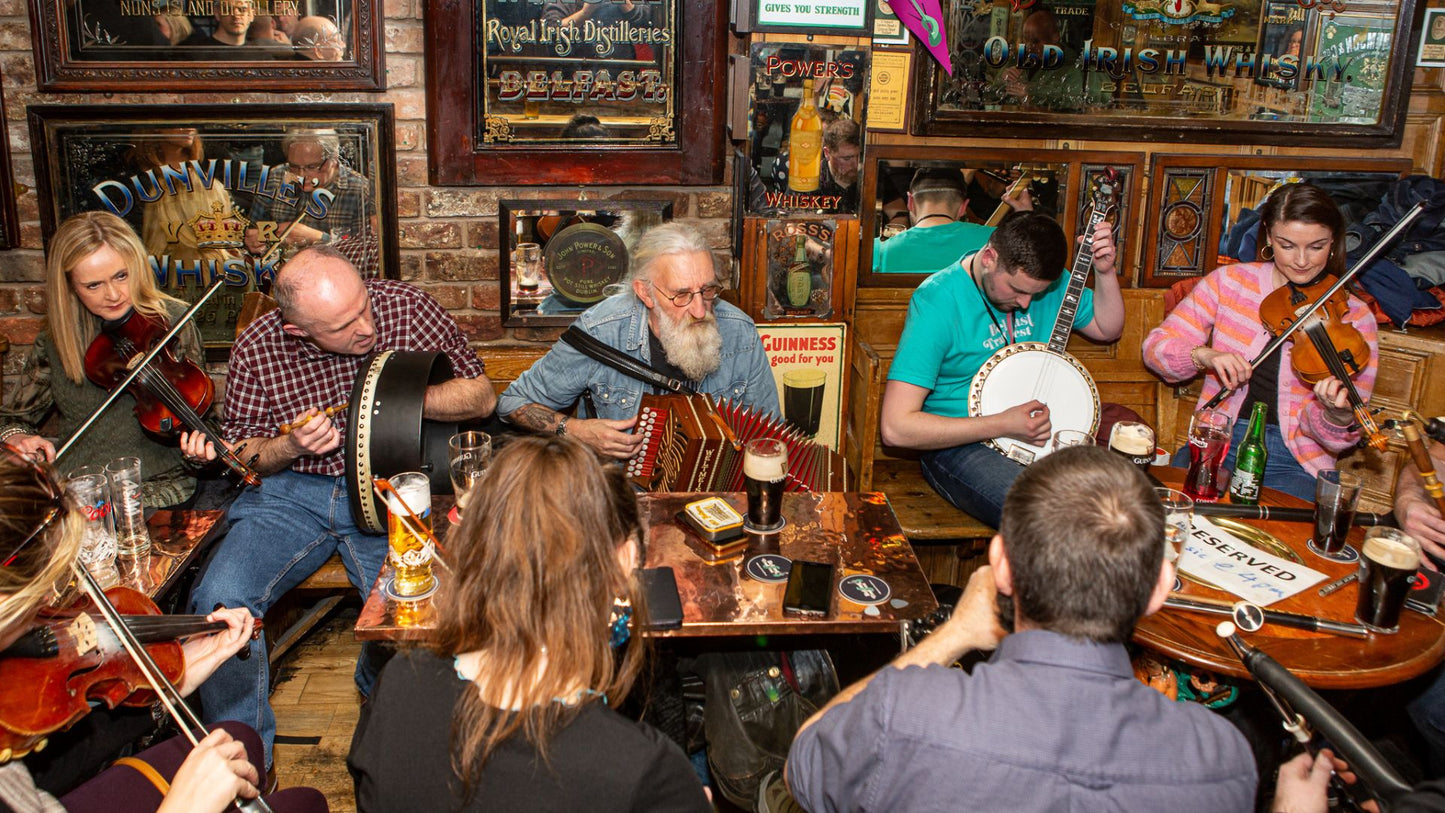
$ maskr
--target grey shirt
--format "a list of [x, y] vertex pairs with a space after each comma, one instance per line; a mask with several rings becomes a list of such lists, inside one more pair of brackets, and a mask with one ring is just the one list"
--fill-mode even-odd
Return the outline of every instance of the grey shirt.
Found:
[[993, 657], [970, 672], [938, 666], [883, 669], [857, 697], [833, 709], [796, 738], [787, 761], [788, 782], [798, 801], [809, 811], [1007, 810], [1011, 813], [1070, 810], [1225, 813], [1252, 810], [1257, 780], [1252, 753], [1239, 731], [1199, 704], [1174, 702], [1135, 680], [1125, 647], [1088, 642], [1038, 629], [1006, 636]]

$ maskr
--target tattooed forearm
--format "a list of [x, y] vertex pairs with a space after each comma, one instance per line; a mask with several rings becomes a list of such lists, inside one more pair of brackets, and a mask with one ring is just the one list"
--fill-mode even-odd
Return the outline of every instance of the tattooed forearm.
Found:
[[507, 420], [518, 426], [535, 431], [544, 432], [551, 432], [555, 430], [562, 417], [560, 413], [539, 404], [531, 403], [518, 408], [506, 416]]

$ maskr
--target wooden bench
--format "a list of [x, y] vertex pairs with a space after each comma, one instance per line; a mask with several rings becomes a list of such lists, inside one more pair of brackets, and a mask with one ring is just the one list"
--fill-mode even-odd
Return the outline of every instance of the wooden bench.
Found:
[[[908, 539], [919, 549], [920, 561], [934, 558], [931, 580], [958, 583], [968, 574], [958, 565], [981, 554], [996, 530], [948, 503], [924, 479], [915, 453], [882, 445], [879, 430], [882, 394], [905, 319], [909, 290], [860, 288], [850, 344], [848, 380], [848, 411], [842, 451], [859, 490], [877, 490], [886, 494]], [[1174, 436], [1178, 400], [1172, 390], [1143, 366], [1141, 352], [1143, 336], [1163, 319], [1162, 291], [1125, 289], [1126, 325], [1119, 341], [1104, 346], [1075, 336], [1068, 349], [1090, 370], [1104, 400], [1129, 406], [1155, 425], [1161, 438]], [[930, 554], [929, 546], [951, 548]]]

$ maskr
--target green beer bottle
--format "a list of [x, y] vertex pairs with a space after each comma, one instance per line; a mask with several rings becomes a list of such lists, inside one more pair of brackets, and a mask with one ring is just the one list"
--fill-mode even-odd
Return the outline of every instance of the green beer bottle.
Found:
[[1258, 401], [1253, 404], [1247, 434], [1237, 453], [1236, 463], [1229, 487], [1230, 501], [1235, 504], [1257, 505], [1267, 460], [1267, 453], [1264, 436], [1268, 405]]
[[786, 278], [786, 292], [789, 305], [795, 308], [802, 308], [808, 306], [812, 292], [812, 270], [806, 254], [806, 244], [804, 236], [800, 235], [796, 239], [796, 244], [793, 262], [789, 267]]

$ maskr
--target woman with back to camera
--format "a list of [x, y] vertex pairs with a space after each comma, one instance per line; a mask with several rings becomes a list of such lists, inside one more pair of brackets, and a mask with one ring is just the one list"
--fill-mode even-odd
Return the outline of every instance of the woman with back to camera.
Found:
[[[169, 785], [165, 790], [136, 767], [116, 765], [57, 799], [37, 788], [20, 758], [0, 763], [0, 807], [25, 813], [161, 811], [165, 813], [217, 813], [228, 808], [236, 797], [255, 798], [261, 774], [247, 754], [261, 755], [259, 736], [240, 723], [227, 723], [213, 730], [195, 749], [177, 736], [134, 757], [159, 773], [155, 778]], [[0, 445], [0, 652], [11, 645], [32, 626], [37, 614], [68, 581], [83, 533], [85, 518], [68, 501], [50, 469]], [[254, 621], [244, 609], [217, 609], [208, 618], [226, 622], [226, 630], [184, 642], [185, 672], [177, 687], [183, 696], [192, 692], [222, 662], [248, 644]], [[324, 811], [328, 808], [319, 791], [294, 787], [266, 799], [276, 811]], [[5, 694], [33, 692], [39, 703], [39, 686], [0, 686]]]
[[502, 449], [471, 494], [464, 520], [446, 539], [454, 582], [439, 598], [437, 631], [428, 648], [399, 655], [385, 667], [357, 725], [348, 762], [356, 785], [357, 810], [574, 811], [706, 811], [711, 808], [693, 769], [679, 748], [656, 730], [612, 712], [629, 690], [642, 664], [644, 646], [617, 647], [628, 631], [626, 606], [634, 609], [633, 625], [646, 616], [634, 572], [643, 555], [635, 499], [629, 490], [612, 488], [622, 473], [606, 471], [588, 447], [565, 437], [520, 437]]
[[[1144, 364], [1168, 381], [1183, 381], [1201, 373], [1207, 375], [1198, 401], [1205, 404], [1222, 386], [1237, 388], [1218, 407], [1235, 418], [1233, 440], [1222, 467], [1230, 470], [1248, 427], [1248, 416], [1255, 401], [1267, 404], [1266, 446], [1269, 454], [1263, 484], [1313, 502], [1317, 474], [1335, 467], [1336, 457], [1359, 439], [1345, 386], [1332, 376], [1312, 386], [1299, 380], [1291, 365], [1292, 346], [1286, 345], [1254, 368], [1250, 363], [1272, 338], [1261, 323], [1260, 306], [1265, 297], [1285, 284], [1306, 288], [1326, 274], [1341, 275], [1345, 270], [1344, 219], [1327, 193], [1309, 184], [1289, 184], [1274, 190], [1260, 207], [1259, 262], [1226, 265], [1208, 274], [1143, 342]], [[1353, 381], [1362, 399], [1369, 400], [1377, 370], [1378, 349], [1376, 320], [1362, 301], [1349, 296], [1346, 322], [1359, 331], [1370, 347], [1371, 357]], [[1175, 456], [1175, 466], [1187, 465], [1187, 447]], [[1300, 331], [1294, 341], [1310, 341]]]
[[[53, 235], [46, 252], [46, 323], [23, 363], [20, 385], [10, 403], [0, 410], [0, 441], [35, 459], [54, 460], [55, 446], [39, 434], [39, 426], [54, 414], [59, 439], [68, 439], [106, 398], [108, 391], [92, 383], [85, 375], [85, 352], [106, 323], [122, 321], [133, 312], [169, 324], [186, 311], [186, 304], [158, 290], [141, 242], [125, 220], [106, 212], [85, 212], [66, 219]], [[118, 456], [139, 457], [145, 481], [142, 496], [148, 509], [184, 504], [196, 490], [195, 476], [184, 467], [183, 454], [204, 457], [204, 436], [183, 433], [180, 447], [175, 441], [149, 435], [139, 424], [126, 399], [112, 405], [81, 439], [63, 464], [69, 468], [85, 464], [102, 466]], [[199, 334], [190, 324], [175, 338], [175, 354], [199, 364], [203, 358]]]

